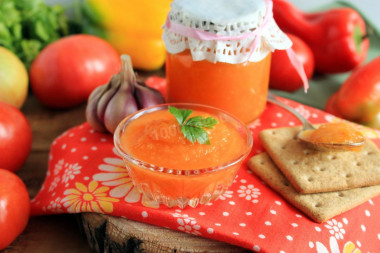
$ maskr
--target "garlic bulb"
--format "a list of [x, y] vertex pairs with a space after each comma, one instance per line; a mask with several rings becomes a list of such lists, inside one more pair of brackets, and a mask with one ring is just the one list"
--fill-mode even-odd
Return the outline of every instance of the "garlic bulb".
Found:
[[113, 75], [109, 82], [107, 84], [100, 86], [93, 90], [89, 97], [86, 109], [86, 118], [88, 122], [95, 130], [104, 132], [105, 131], [113, 133], [121, 120], [140, 109], [151, 106], [164, 103], [165, 101], [161, 94], [156, 90], [148, 86], [142, 82], [137, 82], [133, 69], [130, 57], [127, 55], [121, 55], [122, 65], [119, 73]]

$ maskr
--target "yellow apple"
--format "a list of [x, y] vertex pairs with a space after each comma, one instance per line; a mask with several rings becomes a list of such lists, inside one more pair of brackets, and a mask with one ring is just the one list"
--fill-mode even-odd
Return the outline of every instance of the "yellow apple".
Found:
[[10, 104], [18, 108], [21, 108], [25, 101], [28, 91], [28, 74], [26, 69], [24, 65], [17, 56], [7, 49], [3, 47], [0, 47], [0, 101]]

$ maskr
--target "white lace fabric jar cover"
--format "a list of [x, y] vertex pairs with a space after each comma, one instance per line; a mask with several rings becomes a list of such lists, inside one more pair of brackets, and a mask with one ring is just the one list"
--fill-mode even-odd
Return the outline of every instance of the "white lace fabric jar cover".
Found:
[[[170, 54], [177, 54], [189, 48], [194, 61], [206, 60], [214, 63], [219, 62], [238, 64], [248, 61], [253, 62], [261, 61], [267, 54], [276, 50], [282, 50], [289, 49], [292, 45], [290, 39], [280, 30], [272, 16], [271, 1], [265, 0], [174, 0], [171, 5], [171, 9], [164, 27], [163, 39], [167, 50]], [[221, 39], [201, 39], [187, 34], [174, 31], [170, 28], [171, 24], [177, 24], [199, 31], [214, 34], [223, 38]], [[255, 39], [259, 41], [256, 46], [252, 48]], [[256, 29], [261, 29], [261, 33], [255, 34]], [[266, 15], [268, 15], [265, 26], [261, 27], [265, 21]]]

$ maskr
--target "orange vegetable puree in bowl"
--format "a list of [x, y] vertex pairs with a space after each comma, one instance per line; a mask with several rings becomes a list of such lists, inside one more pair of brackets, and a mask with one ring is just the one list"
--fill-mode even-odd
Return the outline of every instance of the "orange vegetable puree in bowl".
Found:
[[190, 108], [194, 111], [189, 118], [197, 116], [217, 118], [218, 123], [211, 129], [205, 129], [209, 136], [210, 144], [191, 143], [181, 131], [180, 126], [175, 118], [164, 105], [164, 108], [127, 119], [122, 122], [121, 133], [114, 133], [119, 135], [119, 144], [116, 140], [116, 144], [126, 163], [128, 171], [136, 186], [149, 198], [170, 207], [176, 205], [182, 208], [187, 205], [195, 207], [198, 203], [205, 204], [221, 195], [232, 182], [244, 158], [249, 152], [252, 145], [252, 140], [249, 132], [246, 127], [234, 118], [219, 111], [213, 112], [214, 108], [206, 107], [207, 112]]

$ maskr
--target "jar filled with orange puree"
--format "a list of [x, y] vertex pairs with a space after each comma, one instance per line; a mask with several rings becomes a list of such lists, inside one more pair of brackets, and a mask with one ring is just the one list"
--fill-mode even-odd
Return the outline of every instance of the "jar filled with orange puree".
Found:
[[166, 74], [168, 85], [167, 89], [169, 102], [189, 102], [214, 106], [229, 112], [247, 123], [258, 118], [265, 108], [269, 79], [271, 52], [276, 49], [287, 49], [291, 47], [291, 42], [278, 27], [272, 16], [272, 1], [266, 0], [174, 0], [164, 28], [163, 38], [167, 50], [166, 69]]

